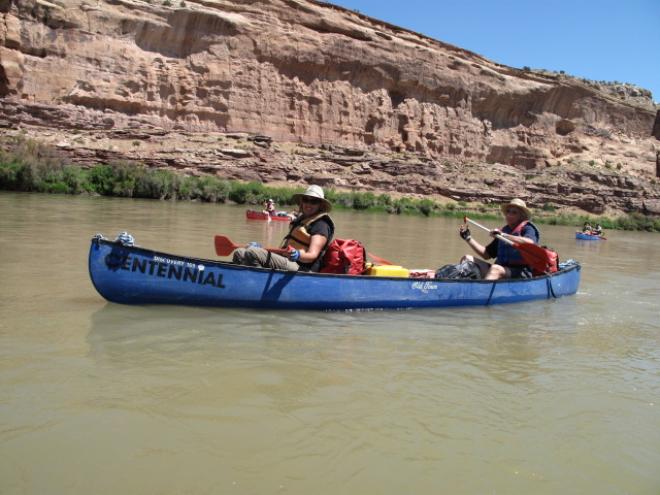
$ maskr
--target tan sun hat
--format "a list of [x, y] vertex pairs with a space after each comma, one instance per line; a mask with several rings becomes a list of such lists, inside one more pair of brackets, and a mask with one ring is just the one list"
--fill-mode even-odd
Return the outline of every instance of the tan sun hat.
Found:
[[300, 205], [303, 196], [314, 198], [321, 200], [321, 211], [329, 212], [332, 208], [332, 204], [326, 199], [325, 199], [323, 190], [320, 186], [316, 185], [310, 185], [304, 193], [298, 193], [293, 195], [292, 198], [293, 201]]
[[522, 200], [518, 198], [514, 198], [509, 202], [501, 206], [501, 211], [505, 214], [508, 207], [514, 207], [520, 210], [522, 214], [524, 220], [529, 220], [531, 216], [531, 211], [527, 208], [526, 203]]

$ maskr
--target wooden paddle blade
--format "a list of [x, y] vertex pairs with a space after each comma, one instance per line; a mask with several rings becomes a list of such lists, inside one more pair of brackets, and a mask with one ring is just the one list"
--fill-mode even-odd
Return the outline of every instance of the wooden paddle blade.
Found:
[[233, 251], [241, 246], [233, 243], [227, 236], [216, 235], [214, 239], [215, 243], [215, 248], [217, 256], [229, 256]]

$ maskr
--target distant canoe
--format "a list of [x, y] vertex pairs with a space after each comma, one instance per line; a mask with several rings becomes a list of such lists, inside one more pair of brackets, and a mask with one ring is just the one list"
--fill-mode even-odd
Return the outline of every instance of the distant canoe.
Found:
[[267, 221], [270, 216], [270, 220], [275, 221], [281, 221], [290, 222], [290, 217], [286, 216], [273, 215], [269, 215], [260, 211], [250, 210], [246, 210], [246, 218], [252, 220], [262, 220]]
[[581, 267], [579, 263], [571, 261], [562, 264], [559, 272], [530, 279], [502, 280], [496, 281], [472, 280], [423, 279], [293, 272], [236, 265], [225, 261], [206, 260], [163, 253], [135, 246], [128, 246], [96, 236], [91, 241], [88, 265], [92, 283], [101, 296], [112, 302], [127, 304], [164, 304], [198, 306], [324, 310], [430, 308], [454, 306], [487, 305], [549, 299], [575, 294], [579, 286]]
[[581, 240], [606, 240], [606, 238], [602, 236], [576, 231], [575, 236], [576, 239]]

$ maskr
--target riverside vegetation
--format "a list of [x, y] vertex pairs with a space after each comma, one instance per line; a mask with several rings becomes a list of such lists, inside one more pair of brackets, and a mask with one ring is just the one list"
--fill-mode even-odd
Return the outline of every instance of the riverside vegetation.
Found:
[[[303, 188], [271, 187], [258, 182], [245, 182], [226, 180], [211, 176], [189, 176], [163, 170], [150, 169], [144, 166], [126, 162], [102, 164], [92, 168], [83, 168], [62, 162], [55, 151], [33, 140], [24, 139], [13, 143], [9, 151], [0, 149], [0, 190], [72, 194], [84, 194], [136, 198], [193, 200], [211, 202], [257, 205], [270, 198], [282, 205], [291, 205], [290, 199], [294, 193], [303, 192]], [[337, 208], [386, 212], [392, 214], [419, 214], [427, 216], [441, 215], [461, 218], [466, 214], [476, 218], [497, 219], [501, 217], [498, 204], [469, 205], [462, 201], [444, 204], [425, 198], [397, 197], [369, 192], [344, 192], [330, 189], [325, 192], [327, 197]], [[555, 205], [547, 204], [535, 211], [534, 221], [538, 223], [581, 226], [586, 221], [598, 223], [606, 229], [641, 230], [660, 232], [660, 220], [639, 214], [625, 215], [614, 218], [564, 213], [557, 213]]]

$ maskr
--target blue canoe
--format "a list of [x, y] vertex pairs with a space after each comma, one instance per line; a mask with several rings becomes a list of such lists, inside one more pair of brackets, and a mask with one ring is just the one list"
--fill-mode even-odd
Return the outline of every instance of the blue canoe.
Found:
[[106, 299], [112, 302], [128, 304], [165, 304], [199, 306], [331, 310], [420, 308], [496, 304], [555, 298], [576, 293], [579, 285], [581, 268], [578, 262], [568, 262], [558, 273], [525, 280], [481, 281], [380, 277], [292, 272], [240, 266], [227, 262], [192, 258], [158, 252], [105, 239], [99, 234], [92, 239], [89, 255], [89, 273], [95, 288]]
[[601, 236], [593, 234], [590, 234], [582, 232], [576, 231], [575, 236], [576, 239], [581, 240], [605, 240], [605, 238]]

